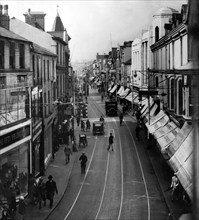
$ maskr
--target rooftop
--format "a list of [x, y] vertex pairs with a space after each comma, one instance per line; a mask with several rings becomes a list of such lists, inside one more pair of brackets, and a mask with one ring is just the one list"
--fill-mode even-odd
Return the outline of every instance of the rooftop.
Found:
[[169, 7], [163, 7], [159, 9], [154, 13], [153, 17], [154, 16], [158, 16], [167, 15], [172, 15], [174, 13], [179, 13], [177, 10]]
[[17, 34], [16, 34], [13, 32], [2, 27], [0, 27], [0, 34], [1, 32], [0, 36], [6, 38], [13, 39], [26, 42], [31, 42], [25, 38], [22, 37]]

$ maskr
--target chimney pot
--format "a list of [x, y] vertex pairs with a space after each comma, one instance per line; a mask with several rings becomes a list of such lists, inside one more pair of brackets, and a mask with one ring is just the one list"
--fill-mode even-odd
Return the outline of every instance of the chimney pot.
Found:
[[8, 5], [4, 5], [4, 15], [8, 16]]

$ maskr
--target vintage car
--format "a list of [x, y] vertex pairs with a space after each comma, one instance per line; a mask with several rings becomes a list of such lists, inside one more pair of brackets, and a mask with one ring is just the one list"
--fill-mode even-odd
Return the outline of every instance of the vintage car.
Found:
[[104, 132], [104, 122], [100, 121], [96, 121], [94, 122], [93, 123], [93, 130], [92, 128], [93, 135], [100, 134], [102, 134], [103, 136]]
[[88, 146], [87, 138], [86, 134], [79, 134], [79, 146], [80, 148], [84, 148]]

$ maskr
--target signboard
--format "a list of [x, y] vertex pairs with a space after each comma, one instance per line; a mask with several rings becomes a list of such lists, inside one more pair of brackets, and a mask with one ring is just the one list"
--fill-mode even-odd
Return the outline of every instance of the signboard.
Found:
[[20, 140], [30, 135], [30, 125], [26, 125], [26, 126], [15, 130], [7, 134], [1, 136], [0, 139], [0, 150]]

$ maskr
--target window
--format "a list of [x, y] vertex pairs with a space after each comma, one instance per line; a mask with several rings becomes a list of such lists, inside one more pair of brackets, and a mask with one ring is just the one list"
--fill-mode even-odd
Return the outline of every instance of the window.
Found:
[[43, 63], [44, 67], [43, 66], [44, 70], [43, 72], [44, 76], [44, 83], [46, 80], [46, 64], [44, 59]]
[[27, 81], [27, 76], [22, 75], [18, 75], [17, 78], [17, 83], [23, 83]]
[[10, 42], [9, 55], [9, 64], [11, 69], [14, 69], [15, 67], [15, 43], [14, 42]]
[[6, 77], [4, 76], [2, 77], [0, 77], [0, 89], [1, 89], [5, 88], [6, 84]]
[[44, 93], [44, 107], [45, 111], [44, 109], [45, 114], [45, 117], [47, 117], [47, 104], [46, 93]]
[[4, 69], [4, 41], [0, 41], [0, 69]]
[[49, 82], [50, 74], [50, 69], [49, 64], [49, 60], [47, 60], [47, 78]]
[[155, 41], [156, 43], [159, 39], [159, 27], [157, 25], [155, 28]]
[[181, 78], [178, 82], [178, 99], [179, 113], [181, 116], [184, 112], [183, 111], [183, 92], [182, 81]]
[[170, 86], [171, 90], [170, 91], [170, 109], [174, 110], [174, 104], [175, 92], [174, 91], [175, 87], [175, 83], [174, 79], [171, 79]]
[[50, 95], [50, 91], [48, 91], [48, 115], [51, 111], [51, 103], [50, 100], [51, 102]]
[[19, 44], [19, 67], [21, 68], [25, 68], [25, 48], [24, 44]]
[[0, 94], [1, 105], [0, 106], [0, 118], [1, 124], [0, 122], [0, 127], [6, 125], [10, 124], [23, 119], [28, 118], [29, 118], [29, 98], [28, 93], [25, 89], [24, 91], [24, 87], [17, 87], [19, 88], [15, 88], [8, 90], [2, 90]]

